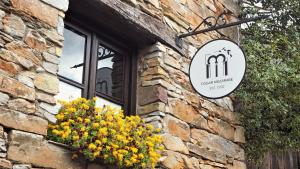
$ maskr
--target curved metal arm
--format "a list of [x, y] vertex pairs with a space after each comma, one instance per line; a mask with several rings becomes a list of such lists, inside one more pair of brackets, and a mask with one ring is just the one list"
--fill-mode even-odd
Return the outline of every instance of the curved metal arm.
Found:
[[[223, 34], [217, 31], [220, 29], [239, 25], [244, 23], [251, 22], [259, 20], [268, 18], [270, 16], [268, 15], [252, 18], [246, 19], [231, 23], [227, 23], [227, 21], [224, 17], [224, 16], [229, 15], [236, 17], [230, 12], [227, 12], [225, 11], [216, 17], [210, 16], [204, 19], [193, 31], [176, 36], [175, 41], [177, 46], [181, 48], [182, 48], [182, 38], [186, 38], [186, 37], [195, 35], [208, 32], [211, 31], [216, 31], [222, 35]], [[197, 30], [204, 24], [208, 26], [209, 27], [201, 30]], [[216, 22], [212, 23], [210, 20], [212, 19]], [[223, 23], [221, 24], [219, 24], [220, 19]]]

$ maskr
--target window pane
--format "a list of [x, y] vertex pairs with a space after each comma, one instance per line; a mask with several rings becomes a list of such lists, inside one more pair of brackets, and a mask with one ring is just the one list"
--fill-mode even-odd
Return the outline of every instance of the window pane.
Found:
[[111, 50], [100, 45], [99, 44], [98, 53], [98, 63], [97, 68], [96, 87], [96, 91], [103, 94], [110, 96], [117, 99], [118, 100], [123, 100], [123, 57]]
[[68, 84], [61, 81], [59, 83], [59, 94], [58, 94], [54, 97], [58, 100], [63, 100], [68, 101], [73, 100], [79, 97], [81, 97], [82, 90], [81, 89]]
[[105, 99], [98, 97], [97, 96], [96, 105], [98, 107], [105, 107], [103, 106], [108, 105], [114, 108], [117, 108], [122, 109], [122, 106], [119, 105], [111, 102]]
[[61, 64], [59, 64], [59, 75], [63, 76], [70, 79], [80, 83], [82, 83], [83, 79], [83, 72], [85, 49], [86, 38], [70, 30], [65, 28], [64, 31], [64, 44], [63, 51], [61, 59]]

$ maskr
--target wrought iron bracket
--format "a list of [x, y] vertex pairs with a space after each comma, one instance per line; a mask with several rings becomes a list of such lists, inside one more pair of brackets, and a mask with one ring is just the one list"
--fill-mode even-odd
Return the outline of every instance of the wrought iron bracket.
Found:
[[[227, 21], [225, 18], [226, 15], [230, 15], [233, 16], [231, 12], [228, 12], [224, 11], [224, 12], [217, 16], [218, 17], [210, 16], [208, 17], [203, 20], [195, 29], [190, 32], [178, 35], [175, 37], [175, 41], [176, 45], [180, 48], [182, 48], [183, 44], [183, 38], [184, 38], [195, 35], [212, 31], [216, 31], [223, 36], [226, 36], [219, 32], [218, 30], [234, 26], [240, 25], [245, 23], [252, 22], [259, 20], [268, 18], [269, 17], [268, 15], [256, 17], [254, 18], [250, 18], [238, 21], [237, 22], [227, 23]], [[209, 27], [201, 30], [197, 30], [204, 24]]]

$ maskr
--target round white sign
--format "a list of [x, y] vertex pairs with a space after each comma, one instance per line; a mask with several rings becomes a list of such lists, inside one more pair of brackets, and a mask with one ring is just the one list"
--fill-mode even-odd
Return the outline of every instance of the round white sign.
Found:
[[229, 40], [220, 39], [208, 42], [197, 51], [191, 63], [189, 72], [190, 78], [191, 83], [193, 87], [201, 96], [212, 99], [222, 98], [228, 95], [234, 91], [238, 87], [242, 80], [244, 76], [246, 69], [246, 61], [244, 53], [240, 47], [234, 42]]

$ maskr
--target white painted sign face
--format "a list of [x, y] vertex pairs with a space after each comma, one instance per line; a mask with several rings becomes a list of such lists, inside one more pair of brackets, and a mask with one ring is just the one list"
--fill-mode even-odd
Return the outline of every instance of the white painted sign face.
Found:
[[244, 53], [240, 47], [234, 42], [227, 40], [219, 39], [221, 40], [214, 40], [207, 43], [198, 50], [193, 59], [190, 66], [190, 70], [189, 74], [191, 83], [194, 89], [202, 96], [208, 98], [215, 99], [224, 97], [228, 95], [234, 91], [238, 87], [242, 80], [244, 76], [246, 69], [246, 62]]

